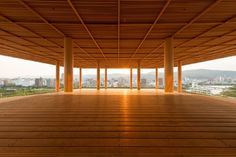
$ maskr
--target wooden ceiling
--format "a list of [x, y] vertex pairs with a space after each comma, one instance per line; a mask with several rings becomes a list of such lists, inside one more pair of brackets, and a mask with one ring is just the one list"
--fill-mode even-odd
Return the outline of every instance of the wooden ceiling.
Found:
[[142, 67], [155, 67], [156, 65], [163, 66], [163, 47], [164, 39], [168, 37], [173, 37], [175, 63], [180, 60], [185, 64], [192, 63], [229, 56], [236, 55], [236, 0], [0, 0], [0, 54], [53, 64], [58, 60], [63, 64], [64, 37], [70, 37], [73, 39], [75, 64], [76, 67], [96, 67], [99, 60], [101, 67], [132, 67], [137, 65], [137, 61], [141, 60]]

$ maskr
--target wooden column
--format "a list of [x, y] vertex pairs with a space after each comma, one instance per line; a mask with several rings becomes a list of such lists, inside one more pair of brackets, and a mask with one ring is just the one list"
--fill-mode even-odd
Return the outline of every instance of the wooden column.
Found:
[[67, 37], [65, 37], [64, 40], [64, 91], [67, 92], [72, 92], [73, 90], [73, 60], [72, 43], [72, 39]]
[[59, 92], [60, 90], [60, 65], [59, 61], [57, 61], [56, 66], [56, 81], [55, 88], [56, 92]]
[[141, 63], [142, 62], [138, 61], [137, 74], [137, 89], [140, 90], [141, 88], [141, 83], [140, 85], [141, 81]]
[[79, 88], [82, 89], [82, 67], [80, 67], [79, 82]]
[[180, 61], [178, 61], [178, 92], [181, 93], [182, 91], [182, 62]]
[[172, 92], [174, 91], [173, 80], [173, 73], [174, 61], [174, 57], [172, 43], [172, 38], [168, 38], [165, 40], [164, 55], [164, 61], [165, 77], [165, 92], [173, 93]]
[[107, 89], [107, 68], [105, 68], [105, 80], [104, 78], [105, 89]]
[[97, 90], [100, 90], [100, 65], [98, 61], [97, 70]]
[[133, 72], [131, 67], [130, 69], [130, 89], [132, 89], [132, 82], [133, 78], [132, 80]]
[[155, 77], [156, 75], [155, 79], [155, 84], [156, 82], [155, 87], [157, 90], [158, 88], [158, 68], [157, 66], [155, 70], [156, 74]]

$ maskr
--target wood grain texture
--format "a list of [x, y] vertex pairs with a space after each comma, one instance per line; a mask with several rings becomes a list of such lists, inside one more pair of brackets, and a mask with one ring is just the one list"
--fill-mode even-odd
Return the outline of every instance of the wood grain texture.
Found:
[[48, 157], [55, 156], [64, 157], [69, 156], [102, 157], [107, 156], [126, 157], [131, 156], [160, 157], [198, 156], [208, 157], [212, 156], [231, 157], [236, 155], [236, 105], [235, 101], [230, 101], [196, 95], [176, 94], [165, 95], [155, 90], [141, 90], [141, 92], [136, 90], [127, 90], [126, 94], [122, 94], [122, 90], [103, 91], [89, 90], [77, 90], [74, 94], [65, 94], [61, 93], [53, 94], [47, 94], [22, 98], [11, 99], [0, 102], [0, 156], [13, 157]]
[[63, 66], [63, 40], [64, 36], [73, 38], [74, 43], [75, 67], [94, 68], [97, 66], [96, 61], [99, 60], [102, 68], [137, 67], [137, 60], [142, 60], [141, 66], [145, 68], [155, 68], [156, 64], [163, 68], [163, 43], [166, 38], [171, 37], [175, 37], [173, 42], [174, 48], [175, 66], [180, 59], [183, 65], [193, 63], [235, 55], [236, 33], [235, 34], [236, 18], [236, 1], [230, 0], [148, 0], [82, 0], [78, 1], [74, 0], [46, 0], [42, 1], [20, 0], [0, 0], [0, 54], [52, 64], [55, 64], [58, 60]]

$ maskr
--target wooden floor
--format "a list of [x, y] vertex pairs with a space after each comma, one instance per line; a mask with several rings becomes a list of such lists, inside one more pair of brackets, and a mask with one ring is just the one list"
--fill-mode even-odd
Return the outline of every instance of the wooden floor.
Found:
[[[109, 94], [109, 90], [105, 93], [86, 95], [78, 91], [73, 94], [66, 94], [61, 93], [36, 96], [8, 101], [1, 101], [0, 106], [0, 156], [5, 157], [111, 157], [176, 157], [211, 157], [215, 156], [228, 157], [236, 157], [236, 103], [214, 99], [207, 97], [192, 95], [169, 95], [159, 94], [154, 90], [147, 95], [144, 89], [143, 93], [125, 92], [118, 94]], [[89, 91], [83, 93], [89, 93]]]

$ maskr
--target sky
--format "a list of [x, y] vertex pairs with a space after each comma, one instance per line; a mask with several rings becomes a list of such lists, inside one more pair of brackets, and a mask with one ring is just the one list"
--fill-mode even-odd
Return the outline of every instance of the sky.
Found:
[[[53, 65], [42, 63], [31, 61], [0, 55], [0, 78], [8, 78], [23, 77], [27, 76], [31, 77], [48, 76], [54, 76], [55, 74], [55, 65]], [[182, 67], [183, 70], [202, 69], [221, 70], [225, 70], [236, 71], [236, 56], [232, 56], [234, 57], [230, 57], [203, 62], [194, 64], [186, 65]], [[117, 73], [125, 73], [129, 74], [129, 69], [108, 69], [108, 74]], [[83, 74], [92, 74], [96, 73], [96, 69], [83, 69]], [[140, 72], [145, 73], [149, 72], [154, 70], [153, 69], [144, 69]], [[79, 70], [77, 67], [74, 71], [74, 74], [79, 74]], [[60, 68], [61, 73], [63, 73], [63, 67]], [[101, 73], [104, 73], [104, 70], [101, 70]], [[160, 69], [161, 72], [164, 69]], [[176, 72], [176, 67], [175, 70]]]

